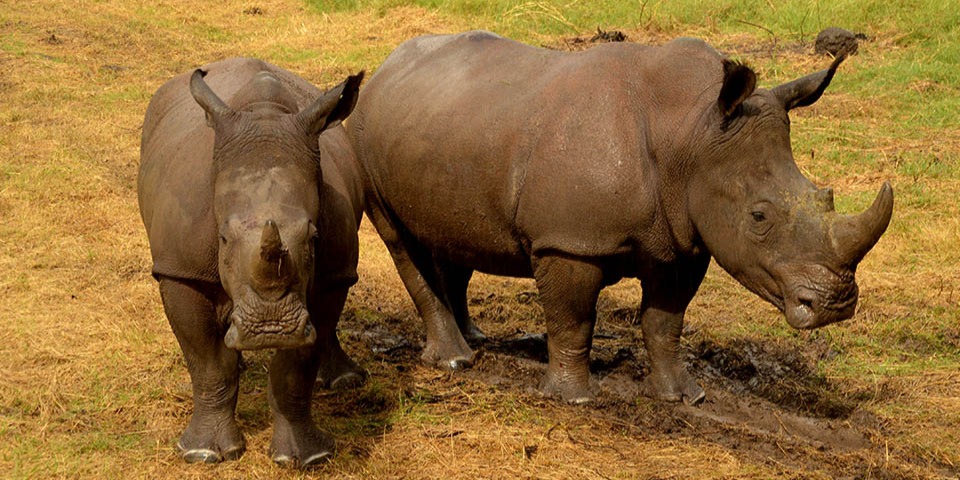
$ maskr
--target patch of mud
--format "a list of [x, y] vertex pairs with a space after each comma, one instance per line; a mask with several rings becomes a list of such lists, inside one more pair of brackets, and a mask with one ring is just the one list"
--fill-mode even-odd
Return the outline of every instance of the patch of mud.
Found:
[[768, 435], [776, 437], [783, 437], [812, 445], [818, 449], [830, 448], [842, 450], [853, 450], [866, 448], [872, 446], [866, 436], [843, 422], [826, 420], [803, 416], [780, 410], [769, 402], [749, 396], [736, 395], [726, 390], [708, 389], [708, 399], [703, 405], [696, 407], [682, 405], [677, 407], [678, 412], [692, 418], [704, 420], [708, 423], [718, 423], [741, 428], [758, 435]]
[[[614, 330], [599, 330], [595, 338], [590, 370], [599, 381], [600, 391], [597, 402], [586, 408], [589, 414], [607, 418], [615, 425], [627, 425], [647, 436], [651, 435], [716, 443], [756, 459], [822, 471], [825, 467], [831, 475], [858, 477], [853, 464], [883, 447], [875, 445], [870, 440], [881, 427], [879, 420], [858, 407], [855, 399], [843, 398], [827, 380], [817, 375], [814, 367], [817, 357], [830, 354], [815, 348], [806, 354], [742, 338], [723, 345], [700, 339], [688, 345], [687, 364], [707, 392], [707, 401], [695, 407], [655, 401], [646, 396], [644, 380], [649, 370], [649, 362], [635, 335], [624, 333], [613, 324]], [[519, 330], [472, 345], [479, 354], [474, 368], [452, 375], [540, 399], [538, 386], [547, 365], [546, 335]], [[363, 345], [379, 365], [394, 365], [401, 374], [418, 359], [422, 345], [422, 333], [398, 320], [356, 328], [346, 325], [341, 335]], [[381, 414], [384, 404], [363, 401], [364, 409]], [[884, 478], [883, 470], [869, 473], [869, 478]], [[623, 320], [630, 321], [632, 315], [620, 311]], [[558, 403], [556, 408], [577, 408]]]
[[560, 45], [542, 45], [546, 48], [570, 51], [584, 50], [599, 43], [618, 42], [626, 42], [628, 38], [626, 34], [618, 30], [605, 31], [598, 27], [595, 34], [588, 36], [581, 36], [566, 38], [562, 39]]
[[[854, 400], [844, 398], [833, 390], [827, 381], [816, 374], [810, 361], [801, 353], [746, 340], [737, 340], [727, 345], [720, 345], [702, 340], [693, 345], [688, 354], [689, 368], [708, 392], [708, 400], [699, 407], [673, 406], [672, 410], [691, 424], [720, 424], [739, 428], [757, 435], [773, 435], [818, 447], [844, 450], [865, 448], [871, 445], [865, 434], [851, 427], [848, 420], [855, 411], [862, 415]], [[478, 354], [476, 366], [461, 375], [504, 388], [536, 393], [539, 380], [546, 368], [547, 356], [546, 334], [517, 331], [512, 335], [489, 339], [476, 347]], [[633, 406], [645, 393], [644, 379], [650, 368], [645, 351], [626, 336], [600, 330], [596, 335], [590, 368], [599, 380], [602, 402], [620, 402]], [[409, 350], [404, 357], [411, 357], [416, 343], [381, 326], [364, 330], [359, 336], [373, 352], [392, 357], [399, 350]]]
[[[782, 347], [746, 339], [738, 339], [724, 345], [702, 340], [694, 344], [688, 359], [692, 369], [709, 383], [719, 386], [733, 393], [754, 395], [786, 409], [820, 418], [837, 419], [847, 418], [856, 408], [856, 400], [845, 397], [822, 376], [816, 372], [815, 365], [801, 350]], [[825, 355], [831, 355], [829, 351]]]

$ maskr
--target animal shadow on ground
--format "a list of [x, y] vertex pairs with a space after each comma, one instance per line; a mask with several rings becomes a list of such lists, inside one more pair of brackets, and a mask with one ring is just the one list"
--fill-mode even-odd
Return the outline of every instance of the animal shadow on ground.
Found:
[[[645, 434], [670, 438], [691, 438], [722, 445], [739, 454], [762, 459], [770, 459], [799, 468], [823, 469], [826, 465], [833, 476], [858, 476], [856, 464], [877, 464], [873, 461], [863, 462], [860, 453], [874, 458], [883, 451], [869, 440], [882, 429], [880, 419], [857, 407], [863, 399], [846, 394], [816, 371], [816, 359], [835, 354], [821, 341], [814, 341], [808, 351], [798, 351], [750, 339], [736, 339], [722, 344], [696, 332], [686, 332], [686, 364], [707, 392], [708, 399], [697, 407], [656, 401], [646, 396], [644, 380], [650, 369], [638, 325], [634, 325], [639, 313], [636, 307], [601, 305], [592, 353], [591, 371], [599, 381], [600, 391], [597, 402], [586, 408], [590, 414], [611, 418], [614, 424], [627, 424]], [[519, 331], [506, 337], [491, 338], [479, 346], [480, 358], [474, 369], [463, 374], [503, 387], [534, 393], [547, 361], [546, 334]], [[882, 478], [889, 473], [881, 469], [870, 473], [870, 478]], [[899, 478], [900, 473], [892, 471], [889, 478]]]

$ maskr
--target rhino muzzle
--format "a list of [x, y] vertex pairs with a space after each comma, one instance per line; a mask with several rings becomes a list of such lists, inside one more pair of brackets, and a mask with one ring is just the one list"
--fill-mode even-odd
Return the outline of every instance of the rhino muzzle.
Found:
[[[857, 215], [838, 215], [832, 220], [829, 233], [836, 258], [833, 266], [845, 273], [835, 274], [821, 267], [803, 269], [789, 275], [795, 278], [815, 279], [812, 283], [805, 285], [795, 285], [784, 290], [783, 310], [790, 325], [799, 329], [813, 329], [850, 318], [854, 315], [858, 299], [858, 288], [854, 279], [854, 272], [857, 264], [877, 242], [886, 229], [891, 219], [893, 207], [893, 191], [889, 183], [884, 183], [871, 206], [865, 211]], [[825, 211], [834, 213], [833, 191], [829, 189], [822, 189], [815, 193], [815, 198]], [[813, 288], [812, 284], [822, 288]]]
[[238, 350], [250, 350], [272, 348], [284, 349], [305, 347], [313, 344], [316, 339], [316, 332], [311, 323], [309, 314], [303, 306], [293, 305], [288, 296], [280, 301], [267, 304], [261, 304], [256, 307], [241, 306], [233, 311], [230, 316], [230, 326], [224, 338], [227, 347]]
[[787, 322], [793, 327], [799, 329], [813, 329], [851, 318], [855, 312], [858, 299], [857, 287], [854, 283], [852, 293], [848, 293], [844, 299], [837, 301], [828, 300], [822, 293], [803, 287], [798, 288], [784, 299], [784, 312]]

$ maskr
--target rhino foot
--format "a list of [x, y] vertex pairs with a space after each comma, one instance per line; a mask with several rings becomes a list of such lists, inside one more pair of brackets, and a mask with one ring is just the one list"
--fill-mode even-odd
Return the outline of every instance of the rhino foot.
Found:
[[445, 370], [454, 371], [466, 370], [474, 366], [475, 354], [465, 343], [459, 348], [442, 348], [436, 347], [436, 344], [431, 345], [428, 340], [428, 344], [425, 348], [421, 356], [421, 360], [424, 364]]
[[180, 453], [182, 458], [188, 463], [194, 463], [215, 464], [224, 461], [230, 461], [239, 459], [245, 451], [245, 444], [234, 445], [223, 450], [216, 450], [208, 448], [189, 448], [185, 447], [181, 440], [177, 444], [177, 448]]
[[358, 388], [364, 384], [367, 376], [366, 372], [347, 357], [345, 355], [343, 359], [322, 364], [317, 379], [319, 384], [328, 389], [335, 390], [348, 390]]
[[270, 454], [273, 461], [281, 466], [304, 469], [316, 466], [324, 463], [332, 458], [334, 449], [334, 442], [311, 423], [306, 423], [294, 425], [281, 420], [275, 422], [274, 433], [270, 448]]
[[279, 465], [288, 468], [298, 468], [305, 469], [320, 465], [328, 461], [332, 458], [332, 452], [328, 451], [322, 451], [314, 454], [304, 460], [303, 460], [283, 454], [277, 454], [272, 457], [272, 460]]
[[366, 381], [366, 372], [359, 370], [345, 372], [332, 380], [326, 384], [327, 388], [331, 390], [336, 390], [340, 391], [356, 389], [364, 385]]
[[366, 372], [353, 361], [343, 349], [334, 331], [327, 331], [318, 337], [317, 351], [319, 352], [318, 364], [317, 381], [321, 387], [336, 390], [347, 390], [362, 386], [366, 379]]
[[701, 386], [688, 374], [683, 374], [679, 380], [674, 377], [666, 377], [651, 375], [645, 380], [646, 388], [650, 396], [658, 400], [672, 402], [678, 402], [682, 401], [687, 404], [693, 406], [700, 404], [705, 400], [706, 396], [705, 392]]
[[195, 412], [190, 423], [178, 441], [176, 446], [182, 457], [187, 463], [203, 463], [210, 464], [239, 459], [245, 451], [245, 442], [233, 418], [221, 423], [213, 422], [213, 417], [209, 415], [204, 416]]
[[540, 385], [540, 389], [543, 394], [547, 396], [558, 397], [569, 404], [580, 405], [591, 403], [596, 400], [597, 393], [599, 390], [599, 385], [589, 374], [576, 376], [572, 375], [566, 375], [555, 373], [548, 369]]
[[468, 320], [466, 325], [461, 328], [461, 334], [463, 335], [464, 339], [471, 343], [478, 343], [486, 341], [487, 337], [482, 330], [477, 327], [473, 322]]

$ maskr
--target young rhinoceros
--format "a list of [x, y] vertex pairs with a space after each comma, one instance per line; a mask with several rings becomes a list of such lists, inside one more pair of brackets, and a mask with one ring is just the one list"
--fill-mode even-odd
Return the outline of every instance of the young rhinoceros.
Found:
[[705, 275], [711, 256], [742, 284], [782, 310], [793, 328], [815, 328], [853, 316], [858, 296], [854, 275], [857, 264], [886, 229], [892, 213], [893, 190], [885, 183], [871, 208], [857, 216], [836, 214], [830, 189], [818, 189], [799, 172], [791, 153], [788, 110], [814, 103], [829, 84], [842, 56], [829, 69], [768, 90], [755, 88], [755, 73], [745, 66], [728, 60], [700, 40], [680, 39], [658, 47], [613, 42], [575, 53], [533, 48], [484, 32], [422, 37], [405, 42], [390, 55], [365, 87], [348, 130], [366, 175], [367, 212], [394, 257], [397, 268], [427, 327], [423, 361], [456, 369], [471, 364], [473, 355], [462, 334], [479, 335], [467, 316], [465, 290], [473, 270], [536, 279], [547, 325], [549, 364], [540, 388], [572, 402], [588, 401], [596, 395], [588, 364], [599, 290], [627, 276], [642, 280], [641, 326], [651, 361], [650, 387], [656, 398], [697, 403], [705, 394], [681, 363], [679, 343], [684, 313]]
[[358, 242], [357, 231], [362, 213], [362, 189], [352, 149], [340, 123], [354, 107], [363, 72], [324, 93], [290, 72], [258, 60], [237, 58], [214, 63], [170, 79], [152, 98], [144, 120], [138, 190], [141, 215], [146, 229], [165, 311], [185, 358], [193, 385], [194, 412], [177, 445], [187, 462], [216, 462], [240, 457], [246, 445], [234, 418], [238, 392], [240, 350], [278, 348], [270, 366], [269, 401], [275, 418], [271, 454], [276, 462], [308, 466], [331, 456], [332, 442], [312, 423], [310, 397], [317, 377], [332, 387], [359, 383], [365, 375], [342, 351], [335, 330], [349, 288], [357, 279]]

